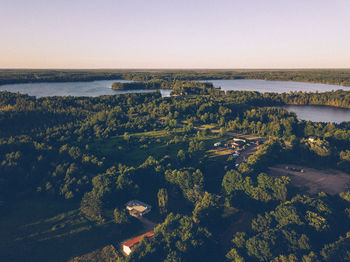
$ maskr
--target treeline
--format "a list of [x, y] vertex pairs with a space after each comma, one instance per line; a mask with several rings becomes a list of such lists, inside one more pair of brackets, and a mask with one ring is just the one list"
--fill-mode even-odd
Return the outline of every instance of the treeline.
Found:
[[0, 69], [0, 85], [8, 84], [21, 83], [29, 83], [52, 82], [66, 82], [87, 81], [104, 80], [123, 79], [122, 73], [120, 72], [105, 70], [50, 70], [48, 69], [42, 70], [26, 69]]
[[271, 99], [279, 103], [298, 105], [322, 105], [338, 107], [345, 108], [350, 108], [350, 92], [342, 90], [337, 90], [335, 91], [318, 93], [296, 92], [286, 93], [275, 95], [266, 94], [265, 96], [266, 98], [271, 97]]
[[114, 82], [111, 87], [114, 90], [131, 90], [148, 89], [157, 89], [161, 88], [161, 83], [159, 82]]
[[310, 82], [341, 85], [350, 86], [350, 71], [342, 69], [326, 70], [328, 69], [320, 70], [116, 70], [50, 70], [2, 69], [0, 72], [0, 84], [39, 82], [56, 82], [79, 81], [108, 80], [106, 79], [121, 79], [139, 81], [164, 81], [189, 80], [232, 79], [261, 79], [268, 80], [295, 81]]
[[321, 92], [322, 93], [300, 92], [302, 91], [297, 92], [281, 93], [282, 94], [274, 93], [246, 92], [247, 91], [227, 91], [226, 95], [238, 99], [241, 94], [241, 102], [246, 103], [253, 104], [257, 106], [265, 106], [292, 105], [321, 105], [338, 107], [345, 108], [350, 108], [350, 92], [342, 90], [335, 90], [337, 91]]
[[156, 79], [156, 80], [145, 81], [141, 82], [140, 81], [134, 82], [116, 82], [112, 84], [111, 88], [114, 90], [129, 90], [152, 89], [161, 89], [163, 88], [172, 89], [172, 95], [205, 95], [213, 93], [214, 89], [213, 84], [208, 82], [204, 82], [182, 81], [178, 80], [174, 81], [168, 81]]

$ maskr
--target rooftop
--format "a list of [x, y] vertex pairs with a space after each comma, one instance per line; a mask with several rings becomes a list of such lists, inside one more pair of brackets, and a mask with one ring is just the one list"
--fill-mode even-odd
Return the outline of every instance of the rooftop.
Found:
[[132, 209], [137, 210], [135, 211], [141, 212], [145, 211], [148, 207], [143, 206], [139, 205], [137, 206], [133, 206]]
[[129, 211], [130, 215], [137, 217], [142, 216], [146, 214], [151, 211], [151, 206], [147, 204], [137, 200], [130, 200], [126, 205], [126, 209]]
[[144, 234], [136, 237], [128, 241], [123, 243], [124, 246], [128, 246], [130, 248], [139, 243], [143, 238], [143, 237], [150, 238], [155, 234], [152, 232], [148, 232]]
[[132, 200], [130, 201], [126, 204], [127, 209], [128, 208], [132, 208], [130, 207], [137, 209], [135, 208], [143, 207], [147, 208], [151, 208], [151, 206], [138, 200]]

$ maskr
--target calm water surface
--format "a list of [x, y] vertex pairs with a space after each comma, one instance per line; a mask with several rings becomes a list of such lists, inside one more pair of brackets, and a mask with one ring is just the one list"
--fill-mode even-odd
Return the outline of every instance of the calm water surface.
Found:
[[341, 89], [350, 91], [350, 87], [336, 85], [332, 85], [315, 83], [297, 82], [285, 81], [276, 81], [254, 80], [207, 80], [208, 82], [212, 82], [215, 87], [221, 87], [221, 90], [227, 91], [230, 90], [255, 91], [258, 91], [263, 93], [268, 92], [274, 92], [279, 93], [295, 91], [312, 92], [323, 92]]
[[[60, 83], [56, 82], [50, 83], [37, 83], [15, 84], [4, 85], [0, 86], [0, 91], [5, 90], [12, 92], [17, 92], [38, 97], [49, 96], [88, 96], [111, 95], [129, 93], [151, 92], [155, 90], [133, 90], [115, 91], [110, 88], [113, 82], [132, 82], [127, 80], [96, 80], [98, 81], [84, 82], [66, 82]], [[215, 87], [221, 87], [223, 91], [232, 90], [259, 91], [260, 92], [275, 92], [280, 93], [293, 91], [316, 92], [316, 91], [321, 92], [335, 90], [339, 89], [350, 90], [350, 87], [323, 84], [299, 82], [277, 81], [253, 80], [206, 80], [213, 83]], [[165, 96], [169, 96], [171, 90], [167, 89], [160, 90], [163, 97]]]
[[310, 120], [314, 122], [325, 122], [340, 123], [344, 121], [350, 121], [350, 109], [346, 109], [326, 106], [306, 105], [289, 105], [280, 107], [292, 112], [295, 112], [299, 120]]
[[[114, 82], [133, 82], [126, 80], [96, 80], [98, 81], [84, 82], [64, 82], [60, 83], [56, 82], [50, 83], [32, 83], [18, 84], [0, 85], [0, 91], [18, 92], [20, 93], [38, 97], [53, 96], [85, 96], [94, 97], [102, 95], [112, 95], [130, 93], [136, 93], [151, 92], [156, 90], [127, 90], [117, 91], [110, 88]], [[162, 89], [160, 91], [163, 97], [170, 96], [171, 89]]]

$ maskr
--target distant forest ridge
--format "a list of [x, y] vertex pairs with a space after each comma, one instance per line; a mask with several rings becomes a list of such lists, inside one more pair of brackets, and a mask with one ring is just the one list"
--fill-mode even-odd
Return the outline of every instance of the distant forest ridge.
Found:
[[48, 69], [0, 69], [0, 85], [20, 83], [49, 82], [68, 82], [83, 81], [106, 80], [114, 80], [119, 79], [123, 80], [146, 81], [160, 81], [193, 80], [199, 80], [238, 79], [257, 79], [281, 81], [288, 81], [309, 82], [350, 86], [350, 69], [314, 69], [294, 70], [290, 69], [272, 70], [211, 70], [144, 70], [141, 69], [137, 70], [107, 69], [99, 70], [70, 70]]

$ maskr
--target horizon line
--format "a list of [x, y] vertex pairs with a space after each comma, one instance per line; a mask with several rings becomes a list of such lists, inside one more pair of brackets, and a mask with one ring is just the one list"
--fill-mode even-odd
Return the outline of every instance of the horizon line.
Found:
[[183, 71], [192, 70], [227, 70], [231, 71], [236, 70], [350, 70], [350, 67], [318, 67], [320, 68], [314, 67], [304, 67], [282, 68], [284, 67], [278, 68], [243, 68], [166, 68], [168, 67], [160, 68], [155, 68], [157, 67], [151, 68], [119, 68], [99, 67], [95, 68], [91, 67], [87, 68], [71, 68], [49, 67], [45, 68], [17, 67], [10, 68], [0, 67], [0, 70], [185, 70]]

